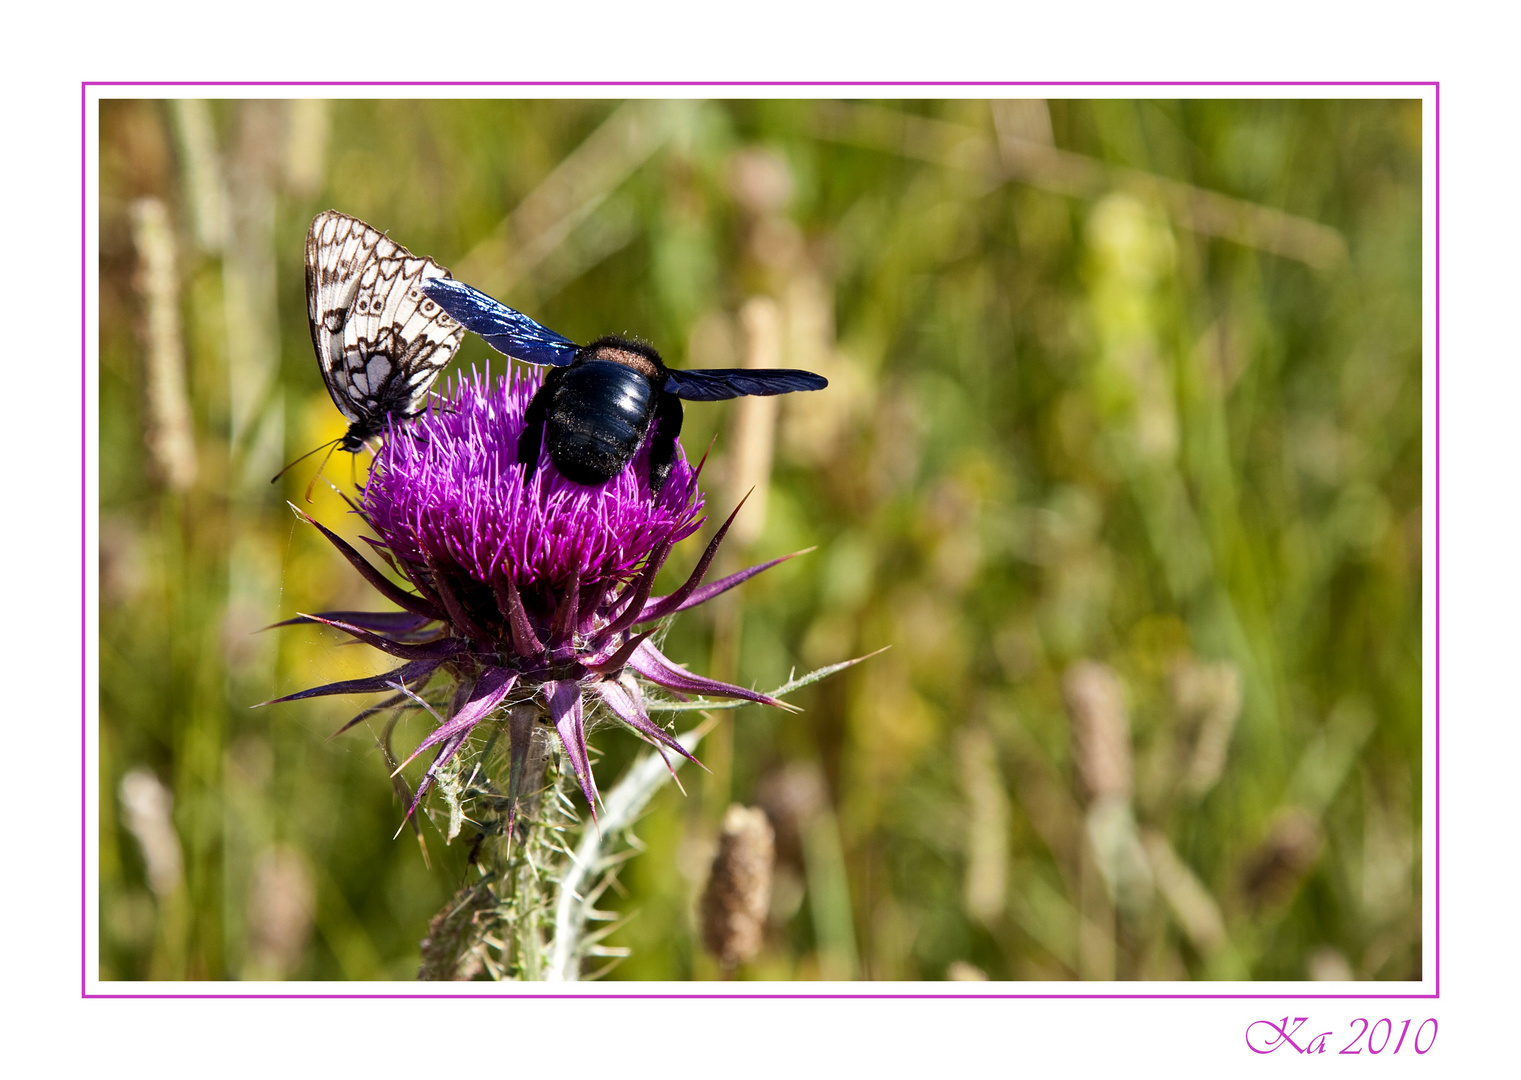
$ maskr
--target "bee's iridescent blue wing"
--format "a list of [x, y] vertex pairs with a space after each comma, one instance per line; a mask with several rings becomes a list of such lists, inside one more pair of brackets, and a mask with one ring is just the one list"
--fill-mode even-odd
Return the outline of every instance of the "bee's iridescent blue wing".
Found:
[[540, 365], [567, 366], [574, 358], [579, 346], [525, 315], [460, 281], [450, 278], [425, 281], [424, 287], [430, 297], [465, 328], [479, 335], [494, 349], [516, 359]]
[[668, 370], [664, 390], [686, 400], [701, 401], [721, 400], [742, 396], [770, 396], [799, 391], [820, 390], [828, 385], [826, 378], [813, 373], [796, 369], [735, 369]]

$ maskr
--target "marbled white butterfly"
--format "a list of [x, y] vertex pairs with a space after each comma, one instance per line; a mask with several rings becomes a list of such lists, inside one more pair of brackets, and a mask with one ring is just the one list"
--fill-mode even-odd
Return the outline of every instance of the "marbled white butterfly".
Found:
[[418, 258], [377, 230], [353, 217], [331, 210], [314, 217], [306, 241], [306, 286], [311, 334], [321, 371], [334, 403], [351, 425], [339, 444], [342, 449], [356, 453], [368, 439], [383, 432], [388, 418], [405, 419], [421, 413], [434, 380], [461, 344], [463, 328], [421, 289], [425, 280], [450, 277], [448, 271], [429, 258]]

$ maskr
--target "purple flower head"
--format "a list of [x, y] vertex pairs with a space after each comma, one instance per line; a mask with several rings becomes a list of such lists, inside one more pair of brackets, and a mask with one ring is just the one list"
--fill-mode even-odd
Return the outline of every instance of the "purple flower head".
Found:
[[648, 486], [648, 446], [626, 470], [600, 486], [587, 487], [564, 480], [543, 453], [532, 470], [517, 464], [517, 446], [527, 406], [541, 380], [534, 375], [489, 381], [457, 380], [447, 407], [426, 412], [402, 432], [391, 431], [376, 460], [363, 499], [364, 513], [393, 557], [409, 567], [408, 576], [440, 579], [437, 588], [450, 590], [483, 629], [500, 634], [507, 628], [492, 594], [511, 583], [540, 627], [547, 629], [559, 602], [574, 588], [587, 621], [606, 592], [630, 581], [653, 554], [694, 533], [701, 524], [702, 498], [684, 456], [678, 455], [667, 484], [652, 496]]
[[332, 612], [299, 616], [283, 624], [322, 623], [406, 661], [383, 675], [328, 684], [274, 700], [285, 701], [339, 693], [388, 693], [389, 699], [355, 717], [345, 728], [383, 708], [425, 704], [419, 693], [435, 679], [449, 679], [453, 688], [447, 713], [411, 755], [437, 749], [407, 811], [412, 814], [437, 772], [465, 746], [473, 731], [486, 720], [507, 722], [510, 750], [509, 832], [521, 769], [528, 755], [533, 712], [553, 727], [594, 814], [596, 795], [586, 743], [587, 723], [605, 715], [657, 746], [696, 760], [647, 715], [645, 684], [680, 693], [732, 697], [786, 707], [771, 696], [688, 673], [665, 658], [650, 639], [662, 619], [713, 597], [784, 559], [761, 564], [707, 585], [700, 584], [734, 515], [716, 533], [687, 582], [666, 597], [651, 597], [654, 578], [674, 545], [701, 527], [703, 502], [694, 471], [679, 448], [670, 476], [657, 494], [648, 485], [648, 445], [622, 473], [595, 488], [571, 483], [558, 474], [546, 453], [533, 466], [517, 463], [517, 442], [538, 378], [510, 376], [492, 380], [461, 377], [422, 417], [388, 428], [356, 510], [378, 536], [368, 541], [412, 587], [400, 588], [341, 538], [305, 515], [399, 612]]

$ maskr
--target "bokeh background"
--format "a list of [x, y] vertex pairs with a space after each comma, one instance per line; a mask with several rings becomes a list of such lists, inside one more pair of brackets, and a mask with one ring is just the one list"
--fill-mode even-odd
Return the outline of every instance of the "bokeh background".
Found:
[[[295, 611], [367, 606], [368, 588], [284, 501], [356, 538], [354, 517], [308, 462], [270, 485], [283, 463], [344, 430], [317, 373], [306, 323], [302, 263], [306, 223], [323, 208], [348, 211], [575, 340], [622, 331], [652, 340], [676, 366], [789, 365], [826, 374], [827, 392], [687, 409], [687, 452], [712, 448], [705, 489], [719, 519], [753, 486], [722, 569], [817, 545], [718, 603], [678, 618], [664, 651], [698, 671], [771, 689], [799, 672], [890, 646], [889, 650], [799, 694], [800, 716], [750, 706], [724, 715], [700, 751], [711, 771], [662, 790], [636, 830], [644, 846], [604, 903], [628, 917], [609, 941], [630, 951], [609, 979], [710, 979], [722, 972], [701, 947], [695, 911], [727, 806], [762, 806], [775, 830], [776, 862], [763, 947], [733, 977], [782, 980], [1418, 979], [1421, 974], [1421, 104], [1411, 101], [110, 101], [100, 106], [100, 976], [104, 979], [412, 979], [428, 921], [466, 877], [466, 843], [407, 831], [373, 733], [330, 734], [364, 702], [327, 699], [253, 710], [255, 702], [385, 665], [310, 629], [258, 632]], [[642, 751], [626, 732], [593, 735], [605, 787]], [[364, 465], [339, 454], [325, 475], [346, 490]], [[710, 529], [671, 559], [672, 579], [693, 564]], [[502, 362], [470, 338], [458, 366]]]

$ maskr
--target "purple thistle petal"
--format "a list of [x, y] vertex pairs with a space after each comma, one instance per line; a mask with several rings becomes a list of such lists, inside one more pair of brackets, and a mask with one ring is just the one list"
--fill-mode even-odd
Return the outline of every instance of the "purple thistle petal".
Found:
[[407, 644], [394, 641], [353, 625], [312, 615], [306, 615], [309, 620], [341, 630], [365, 643], [401, 658], [423, 660], [434, 658], [444, 659], [464, 651], [467, 647], [464, 642], [453, 638], [427, 644]]
[[[381, 540], [362, 534], [358, 539], [371, 548], [384, 564], [397, 574], [412, 580], [407, 568], [401, 565]], [[420, 591], [429, 602], [437, 602], [425, 582], [420, 586], [413, 580], [414, 587], [418, 587]], [[369, 525], [368, 520], [364, 518], [362, 507], [354, 507], [353, 512]], [[345, 496], [345, 501], [353, 505], [352, 500]]]
[[559, 598], [550, 632], [549, 644], [552, 651], [562, 652], [570, 643], [575, 625], [574, 613], [577, 611], [580, 581], [579, 577], [571, 577], [567, 591]]
[[492, 639], [491, 635], [479, 627], [460, 603], [449, 586], [447, 576], [440, 573], [436, 561], [429, 557], [426, 562], [440, 600], [454, 625], [461, 630], [473, 641], [483, 643], [488, 642]]
[[311, 697], [354, 693], [375, 693], [395, 688], [392, 684], [398, 681], [404, 683], [429, 675], [443, 663], [443, 659], [433, 659], [413, 662], [379, 675], [331, 683], [262, 702], [254, 707], [306, 699]]
[[599, 661], [592, 657], [583, 657], [581, 664], [589, 670], [604, 676], [613, 676], [628, 663], [629, 658], [638, 647], [656, 631], [652, 630], [632, 637], [604, 660]]
[[515, 651], [521, 656], [535, 658], [544, 654], [545, 648], [533, 628], [516, 587], [510, 575], [493, 576], [492, 587], [501, 613], [508, 623]]
[[[462, 732], [467, 733], [489, 716], [513, 688], [517, 679], [516, 673], [500, 668], [488, 668], [470, 691], [466, 701], [457, 707], [450, 719], [433, 731], [401, 764], [400, 768], [408, 764], [420, 754], [434, 745], [450, 740]], [[442, 763], [436, 760], [429, 774]]]
[[595, 820], [597, 792], [589, 761], [583, 721], [583, 710], [580, 683], [569, 680], [561, 680], [547, 684], [547, 700], [552, 721]]
[[441, 747], [433, 762], [421, 780], [404, 817], [403, 826], [412, 816], [424, 795], [431, 786], [436, 771], [449, 761], [469, 737], [470, 732], [466, 730], [458, 733]]
[[600, 610], [604, 610], [607, 597], [616, 588], [617, 582], [593, 581], [580, 586], [580, 600], [576, 610], [575, 621], [575, 630], [580, 633], [591, 629], [595, 614]]
[[329, 620], [336, 620], [373, 631], [385, 633], [406, 633], [420, 629], [435, 620], [423, 615], [405, 611], [394, 612], [329, 611], [311, 615], [301, 615], [273, 624], [263, 629], [306, 624]]
[[425, 599], [399, 588], [377, 570], [356, 550], [340, 537], [292, 505], [297, 517], [315, 526], [365, 578], [374, 587], [385, 597], [403, 608], [436, 620], [443, 618], [443, 613]]
[[[442, 610], [442, 603], [436, 592], [423, 574], [416, 568], [400, 563], [382, 541], [366, 536], [360, 536], [361, 540], [372, 548], [387, 566], [410, 582], [420, 596], [436, 610]], [[354, 511], [363, 519], [362, 508]]]
[[792, 711], [798, 711], [795, 707], [764, 694], [738, 686], [691, 674], [673, 665], [648, 641], [644, 641], [629, 659], [628, 666], [654, 683], [673, 690], [708, 696], [734, 697], [783, 708]]
[[691, 591], [687, 598], [671, 607], [670, 603], [678, 594], [658, 598], [646, 605], [634, 623], [650, 621], [697, 606], [778, 564], [815, 549], [807, 548], [748, 568]]
[[748, 496], [748, 492], [716, 532], [687, 581], [674, 592], [646, 607], [634, 621], [646, 621], [664, 616], [677, 609], [697, 587], [716, 554], [722, 541]]
[[632, 589], [623, 609], [613, 623], [606, 628], [608, 633], [616, 634], [626, 630], [638, 620], [638, 616], [644, 609], [651, 593], [658, 572], [668, 557], [671, 547], [670, 543], [665, 543], [655, 549], [651, 554], [644, 568]]
[[675, 751], [688, 760], [702, 768], [701, 762], [672, 736], [650, 720], [645, 712], [636, 684], [633, 690], [623, 683], [610, 680], [602, 680], [592, 685], [609, 709], [623, 722], [658, 747], [664, 746]]
[[517, 803], [522, 794], [536, 713], [531, 707], [509, 709], [508, 723], [510, 764], [509, 769], [507, 831], [509, 846], [514, 836]]

